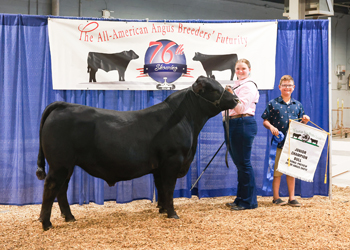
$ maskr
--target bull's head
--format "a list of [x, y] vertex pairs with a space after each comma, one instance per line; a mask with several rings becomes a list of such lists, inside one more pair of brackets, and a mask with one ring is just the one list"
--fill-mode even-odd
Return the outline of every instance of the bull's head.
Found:
[[234, 94], [232, 94], [223, 88], [221, 84], [214, 79], [214, 77], [210, 78], [202, 76], [200, 76], [192, 86], [192, 89], [194, 93], [208, 102], [212, 104], [221, 110], [232, 109], [238, 104], [239, 98]]
[[132, 50], [128, 50], [130, 51], [124, 51], [124, 52], [130, 60], [137, 59], [140, 57]]

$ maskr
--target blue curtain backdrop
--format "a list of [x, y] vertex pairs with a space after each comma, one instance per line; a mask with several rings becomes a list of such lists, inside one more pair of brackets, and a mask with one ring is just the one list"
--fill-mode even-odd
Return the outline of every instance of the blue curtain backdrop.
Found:
[[[52, 83], [50, 55], [48, 36], [47, 16], [33, 16], [0, 14], [0, 100], [1, 104], [0, 115], [0, 204], [26, 205], [42, 203], [43, 181], [38, 180], [35, 175], [39, 141], [39, 125], [42, 111], [50, 103], [58, 100], [114, 110], [139, 110], [163, 101], [172, 91], [93, 91], [89, 90], [73, 91], [52, 90]], [[252, 158], [259, 195], [268, 196], [272, 195], [271, 190], [263, 191], [262, 187], [266, 174], [269, 146], [271, 138], [270, 133], [262, 125], [261, 115], [268, 101], [280, 95], [278, 84], [280, 77], [286, 73], [294, 77], [296, 86], [293, 96], [304, 104], [305, 110], [313, 122], [328, 131], [328, 20], [301, 20], [293, 21], [279, 20], [278, 26], [276, 64], [270, 67], [276, 67], [275, 90], [261, 90], [256, 112], [256, 118], [258, 122], [258, 133], [253, 146]], [[177, 181], [174, 197], [190, 197], [194, 195], [200, 197], [208, 197], [236, 195], [237, 171], [230, 159], [230, 169], [226, 168], [224, 161], [225, 145], [221, 150], [194, 189], [190, 191], [191, 186], [201, 173], [224, 140], [221, 114], [208, 121], [200, 134], [196, 156], [187, 175]], [[134, 180], [120, 182], [110, 188], [103, 180], [92, 177], [77, 166], [69, 184], [68, 195], [69, 202], [81, 204], [92, 202], [100, 204], [107, 200], [115, 200], [121, 203], [139, 199], [153, 199], [154, 187], [152, 174]], [[326, 168], [326, 148], [315, 173], [314, 182], [310, 183], [296, 180], [296, 195], [303, 197], [311, 197], [315, 195], [328, 195], [328, 184], [323, 184]], [[281, 189], [282, 196], [287, 196], [286, 180], [282, 178]], [[251, 22], [246, 20], [238, 21], [225, 21], [214, 22]], [[185, 22], [213, 22], [193, 20]]]

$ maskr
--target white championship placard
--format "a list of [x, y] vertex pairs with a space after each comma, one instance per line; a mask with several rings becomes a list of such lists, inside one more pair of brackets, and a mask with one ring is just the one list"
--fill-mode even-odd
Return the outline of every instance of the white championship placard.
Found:
[[[280, 158], [277, 170], [282, 173], [308, 182], [313, 182], [313, 178], [322, 152], [327, 139], [328, 133], [313, 127], [292, 120], [289, 125], [289, 128]], [[289, 158], [291, 162], [287, 162]]]
[[99, 20], [87, 20], [48, 18], [48, 25], [52, 69], [53, 89], [92, 90], [136, 90], [181, 89], [189, 87], [200, 75], [209, 76], [213, 75], [223, 85], [232, 84], [232, 80], [236, 79], [234, 68], [237, 59], [245, 58], [250, 61], [252, 68], [252, 77], [260, 89], [273, 89], [275, 78], [275, 66], [277, 31], [277, 22], [208, 23], [150, 22], [134, 22]]

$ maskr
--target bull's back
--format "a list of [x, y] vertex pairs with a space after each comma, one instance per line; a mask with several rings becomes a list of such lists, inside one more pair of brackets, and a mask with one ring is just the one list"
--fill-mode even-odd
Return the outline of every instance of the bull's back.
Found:
[[236, 61], [237, 61], [237, 55], [235, 54], [229, 54], [225, 55], [209, 55], [205, 56], [200, 60], [204, 68], [208, 70], [220, 70], [218, 71], [229, 69], [234, 69]]

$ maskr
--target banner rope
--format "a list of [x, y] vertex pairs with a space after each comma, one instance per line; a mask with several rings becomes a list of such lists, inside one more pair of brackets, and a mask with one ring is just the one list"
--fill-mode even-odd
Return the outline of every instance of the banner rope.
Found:
[[[329, 154], [330, 138], [330, 133], [320, 127], [316, 124], [311, 121], [310, 119], [309, 122], [310, 122], [314, 125], [321, 130], [322, 130], [326, 133], [327, 133], [328, 138], [327, 155], [326, 163], [325, 174], [324, 184], [328, 183], [327, 182], [327, 177], [328, 161]], [[290, 137], [289, 139], [289, 144], [288, 157], [289, 155], [288, 160], [288, 168], [290, 165]], [[303, 118], [299, 118], [295, 119], [289, 119], [289, 125], [292, 120], [300, 120]]]

